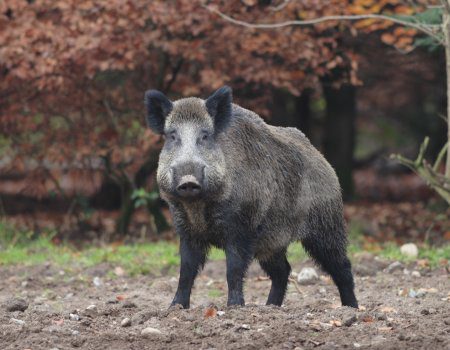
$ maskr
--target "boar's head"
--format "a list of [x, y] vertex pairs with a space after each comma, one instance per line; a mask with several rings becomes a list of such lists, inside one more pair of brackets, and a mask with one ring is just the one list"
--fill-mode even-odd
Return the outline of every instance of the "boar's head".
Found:
[[162, 197], [183, 200], [194, 200], [211, 197], [220, 193], [225, 187], [225, 164], [223, 151], [217, 141], [220, 134], [224, 132], [229, 124], [232, 113], [232, 93], [230, 87], [224, 86], [211, 95], [207, 100], [191, 97], [172, 102], [161, 92], [154, 90], [147, 91], [145, 95], [145, 103], [147, 110], [147, 123], [152, 130], [165, 136], [165, 141], [160, 156], [157, 174], [157, 178]]

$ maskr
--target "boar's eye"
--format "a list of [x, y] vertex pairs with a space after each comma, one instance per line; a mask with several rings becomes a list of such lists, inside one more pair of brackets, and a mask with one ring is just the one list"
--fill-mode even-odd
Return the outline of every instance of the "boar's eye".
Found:
[[175, 131], [170, 131], [165, 134], [166, 139], [170, 141], [175, 141], [177, 140], [177, 136]]
[[210, 134], [207, 130], [203, 130], [200, 135], [199, 139], [201, 142], [205, 142], [210, 139]]

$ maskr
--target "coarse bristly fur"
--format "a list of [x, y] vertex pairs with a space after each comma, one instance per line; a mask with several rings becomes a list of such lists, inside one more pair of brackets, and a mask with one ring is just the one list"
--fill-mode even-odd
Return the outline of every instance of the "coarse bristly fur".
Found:
[[[170, 208], [176, 230], [180, 236], [181, 267], [179, 285], [172, 304], [181, 304], [184, 308], [189, 308], [191, 289], [198, 271], [203, 267], [210, 247], [215, 246], [225, 250], [227, 267], [228, 305], [244, 305], [243, 280], [248, 266], [253, 259], [257, 259], [263, 269], [273, 281], [267, 304], [282, 305], [291, 269], [286, 257], [287, 246], [294, 241], [300, 241], [311, 256], [332, 278], [338, 288], [343, 305], [358, 307], [354, 291], [354, 285], [350, 262], [346, 254], [347, 242], [340, 185], [333, 169], [317, 149], [313, 147], [305, 135], [295, 128], [274, 127], [267, 124], [256, 114], [232, 103], [231, 88], [223, 87], [206, 100], [195, 98], [187, 98], [172, 102], [159, 92], [151, 91], [146, 94], [147, 118], [150, 127], [167, 137], [160, 155], [157, 178], [162, 198], [166, 200]], [[190, 186], [198, 191], [194, 194], [193, 189], [186, 198], [181, 195], [185, 189], [191, 190]], [[182, 186], [184, 179], [195, 179], [191, 184]]]

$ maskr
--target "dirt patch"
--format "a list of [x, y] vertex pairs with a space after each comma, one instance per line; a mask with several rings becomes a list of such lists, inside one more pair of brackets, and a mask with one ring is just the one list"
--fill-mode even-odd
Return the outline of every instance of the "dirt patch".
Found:
[[[270, 307], [264, 305], [271, 284], [256, 265], [251, 265], [246, 284], [246, 308], [226, 308], [225, 262], [210, 262], [197, 280], [192, 297], [191, 310], [167, 309], [177, 286], [177, 276], [149, 277], [112, 277], [114, 266], [101, 266], [98, 277], [94, 268], [87, 272], [60, 270], [52, 266], [1, 268], [0, 273], [0, 349], [193, 349], [333, 349], [337, 348], [406, 349], [448, 349], [450, 345], [450, 286], [447, 268], [431, 270], [424, 268], [419, 273], [409, 273], [418, 267], [414, 264], [406, 267], [409, 271], [398, 268], [390, 273], [385, 271], [387, 263], [365, 257], [355, 265], [357, 294], [362, 310], [340, 307], [337, 290], [328, 278], [323, 276], [314, 284], [300, 287], [300, 292], [290, 283], [284, 307]], [[14, 297], [23, 299], [29, 304], [25, 311], [7, 311], [8, 304]], [[293, 267], [297, 272], [304, 266], [313, 266], [308, 262]], [[141, 333], [146, 327], [151, 329]]]

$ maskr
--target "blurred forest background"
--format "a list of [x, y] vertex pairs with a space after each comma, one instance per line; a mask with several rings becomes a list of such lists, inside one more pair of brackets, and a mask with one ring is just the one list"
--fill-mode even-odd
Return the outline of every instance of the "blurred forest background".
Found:
[[149, 88], [161, 90], [173, 99], [194, 95], [204, 97], [225, 83], [233, 88], [235, 102], [258, 113], [271, 124], [300, 128], [337, 170], [346, 200], [346, 215], [352, 231], [362, 235], [366, 245], [389, 240], [427, 242], [440, 245], [450, 240], [450, 211], [447, 204], [418, 176], [389, 155], [398, 153], [414, 160], [424, 137], [431, 137], [425, 158], [434, 161], [447, 140], [446, 114], [447, 104], [445, 51], [438, 37], [428, 36], [418, 29], [374, 18], [351, 21], [326, 21], [313, 26], [287, 26], [275, 29], [247, 28], [230, 22], [217, 14], [217, 9], [230, 16], [249, 23], [277, 23], [289, 20], [303, 20], [332, 15], [380, 14], [426, 22], [431, 29], [442, 24], [442, 2], [398, 0], [331, 0], [327, 1], [237, 0], [230, 1], [62, 0], [0, 0], [0, 207], [1, 225], [10, 225], [32, 236], [55, 231], [54, 241], [122, 241], [169, 239], [174, 237], [167, 209], [159, 198], [155, 180], [155, 172], [162, 139], [145, 128], [143, 94]]

